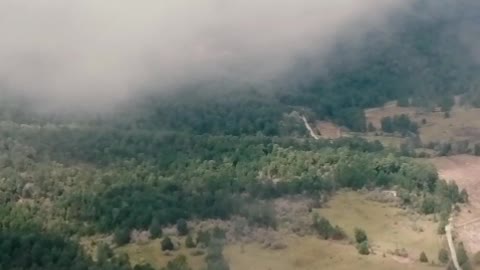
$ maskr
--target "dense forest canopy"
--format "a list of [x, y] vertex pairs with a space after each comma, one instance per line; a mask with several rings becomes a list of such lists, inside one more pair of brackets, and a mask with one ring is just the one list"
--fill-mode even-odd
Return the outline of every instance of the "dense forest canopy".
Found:
[[[243, 217], [254, 226], [276, 228], [277, 220], [269, 201], [283, 196], [298, 195], [314, 197], [329, 195], [342, 188], [397, 188], [404, 206], [426, 214], [438, 213], [442, 222], [446, 222], [454, 203], [467, 201], [468, 197], [456, 185], [440, 180], [434, 168], [419, 163], [400, 152], [385, 148], [378, 142], [371, 142], [355, 137], [332, 140], [315, 140], [310, 138], [300, 116], [304, 115], [311, 119], [327, 119], [355, 131], [367, 131], [364, 108], [379, 106], [391, 100], [427, 108], [440, 106], [446, 110], [452, 106], [453, 96], [463, 94], [471, 105], [479, 106], [480, 95], [477, 76], [479, 67], [466, 40], [466, 28], [480, 11], [473, 1], [441, 1], [445, 6], [429, 1], [418, 1], [414, 12], [393, 17], [389, 33], [373, 31], [360, 46], [340, 43], [330, 56], [328, 72], [305, 71], [309, 76], [302, 76], [303, 68], [293, 71], [290, 77], [277, 80], [264, 89], [254, 86], [235, 85], [225, 91], [219, 83], [206, 83], [165, 95], [150, 93], [107, 113], [67, 113], [37, 112], [31, 100], [7, 96], [0, 98], [0, 269], [71, 269], [72, 264], [78, 269], [152, 269], [148, 266], [131, 266], [127, 258], [122, 257], [94, 260], [84, 253], [74, 240], [81, 236], [103, 233], [127, 237], [133, 229], [157, 231], [163, 226], [178, 224], [179, 220]], [[382, 129], [386, 132], [416, 133], [418, 127], [405, 116], [382, 119]], [[306, 60], [303, 66], [316, 66]]]

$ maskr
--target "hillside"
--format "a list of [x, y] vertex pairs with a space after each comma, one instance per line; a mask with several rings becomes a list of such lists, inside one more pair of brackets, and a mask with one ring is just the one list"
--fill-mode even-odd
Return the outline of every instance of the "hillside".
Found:
[[[467, 270], [477, 264], [480, 248], [475, 227], [462, 224], [477, 217], [479, 197], [475, 176], [480, 163], [473, 155], [480, 155], [480, 138], [478, 72], [480, 67], [466, 38], [475, 39], [466, 28], [480, 9], [473, 1], [445, 1], [441, 7], [434, 0], [414, 1], [413, 8], [388, 18], [388, 31], [370, 30], [362, 42], [350, 43], [339, 38], [318, 70], [315, 57], [302, 59], [280, 77], [259, 83], [225, 79], [192, 81], [165, 91], [163, 84], [146, 83], [143, 90], [123, 103], [116, 103], [80, 111], [73, 108], [56, 109], [54, 103], [62, 98], [50, 98], [45, 106], [33, 97], [10, 88], [15, 76], [0, 74], [0, 269], [25, 270], [97, 270], [142, 270], [355, 269], [442, 269], [453, 267], [445, 236], [445, 228], [452, 216], [459, 263]], [[100, 68], [87, 61], [83, 65], [92, 69], [91, 79], [98, 79]], [[47, 81], [62, 82], [60, 74], [57, 81], [42, 73], [46, 81], [32, 79], [28, 85]], [[190, 68], [184, 64], [171, 64], [186, 74]], [[37, 60], [32, 66], [52, 63]], [[159, 80], [170, 78], [158, 71]], [[231, 38], [236, 35], [229, 33], [218, 40]], [[113, 57], [101, 63], [116, 63]], [[130, 72], [139, 67], [132, 62]], [[214, 34], [221, 29], [207, 28]], [[218, 39], [207, 40], [215, 45]], [[117, 99], [113, 90], [110, 99]]]

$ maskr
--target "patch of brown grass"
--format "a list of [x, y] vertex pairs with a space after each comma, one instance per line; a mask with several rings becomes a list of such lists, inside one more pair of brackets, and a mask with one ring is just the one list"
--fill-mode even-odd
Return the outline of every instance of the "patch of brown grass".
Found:
[[480, 222], [476, 222], [465, 226], [458, 226], [480, 217], [480, 181], [477, 180], [480, 175], [480, 157], [465, 155], [456, 155], [458, 156], [440, 157], [430, 159], [431, 162], [437, 167], [440, 177], [448, 180], [455, 181], [460, 188], [465, 188], [469, 195], [470, 204], [462, 206], [461, 212], [455, 217], [454, 222], [456, 226], [454, 231], [458, 234], [459, 238], [463, 241], [467, 249], [473, 253], [480, 251]]

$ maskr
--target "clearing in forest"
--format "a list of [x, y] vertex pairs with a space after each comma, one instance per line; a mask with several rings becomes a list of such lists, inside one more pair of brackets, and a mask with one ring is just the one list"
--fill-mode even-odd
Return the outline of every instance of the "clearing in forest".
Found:
[[[275, 237], [287, 246], [279, 249], [265, 248], [263, 244], [254, 241], [249, 243], [239, 242], [227, 244], [224, 250], [224, 255], [232, 270], [253, 270], [328, 269], [336, 270], [359, 269], [385, 269], [398, 270], [410, 269], [419, 270], [440, 268], [427, 264], [418, 262], [420, 252], [425, 251], [429, 259], [437, 260], [438, 249], [442, 246], [442, 239], [436, 232], [437, 224], [428, 220], [428, 217], [410, 213], [387, 203], [382, 203], [369, 200], [368, 195], [355, 192], [340, 192], [329, 201], [326, 207], [314, 210], [329, 219], [332, 224], [338, 225], [344, 228], [349, 238], [353, 238], [353, 229], [358, 226], [366, 231], [373, 247], [375, 253], [367, 256], [359, 255], [354, 245], [344, 241], [337, 241], [323, 240], [314, 235], [299, 236], [287, 230], [279, 229]], [[148, 262], [158, 269], [166, 265], [166, 263], [181, 254], [186, 255], [188, 261], [193, 270], [199, 270], [205, 267], [205, 256], [192, 256], [192, 250], [182, 247], [168, 255], [161, 251], [160, 240], [152, 240], [142, 244], [132, 243], [117, 249], [116, 252], [124, 252], [128, 254], [132, 262], [139, 263]], [[408, 258], [390, 255], [389, 251], [404, 248], [408, 253]], [[184, 238], [173, 237], [174, 241], [184, 244]]]
[[468, 251], [474, 253], [480, 250], [480, 219], [477, 223], [475, 221], [480, 218], [480, 183], [479, 179], [480, 173], [480, 157], [465, 155], [455, 155], [457, 156], [439, 157], [429, 160], [437, 167], [440, 177], [451, 181], [455, 181], [460, 188], [465, 188], [469, 195], [469, 204], [462, 206], [460, 213], [454, 218], [454, 231], [464, 243]]
[[[392, 117], [396, 115], [406, 114], [415, 122], [419, 125], [419, 135], [423, 143], [434, 142], [440, 142], [451, 141], [468, 140], [471, 142], [480, 142], [480, 112], [480, 108], [469, 108], [458, 106], [454, 106], [449, 113], [447, 118], [444, 112], [436, 111], [428, 111], [422, 108], [410, 107], [398, 107], [395, 102], [388, 102], [385, 106], [377, 108], [373, 108], [365, 110], [365, 115], [368, 123], [372, 123], [377, 130], [381, 130], [381, 119], [385, 117]], [[388, 136], [375, 136], [381, 141]]]

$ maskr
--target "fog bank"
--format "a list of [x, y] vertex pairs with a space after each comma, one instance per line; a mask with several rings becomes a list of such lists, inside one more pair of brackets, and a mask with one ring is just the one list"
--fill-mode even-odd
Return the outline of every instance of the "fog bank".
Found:
[[374, 29], [384, 30], [387, 18], [408, 8], [409, 0], [342, 0], [330, 1], [308, 0], [260, 0], [252, 1], [230, 0], [141, 0], [137, 1], [127, 0], [1, 0], [0, 5], [0, 84], [2, 89], [35, 99], [45, 108], [75, 107], [94, 109], [109, 107], [147, 89], [163, 92], [196, 81], [221, 79], [236, 82], [251, 82], [272, 80], [288, 71], [298, 59], [314, 57], [318, 64], [334, 47], [339, 39], [353, 43], [361, 42], [365, 33]]

